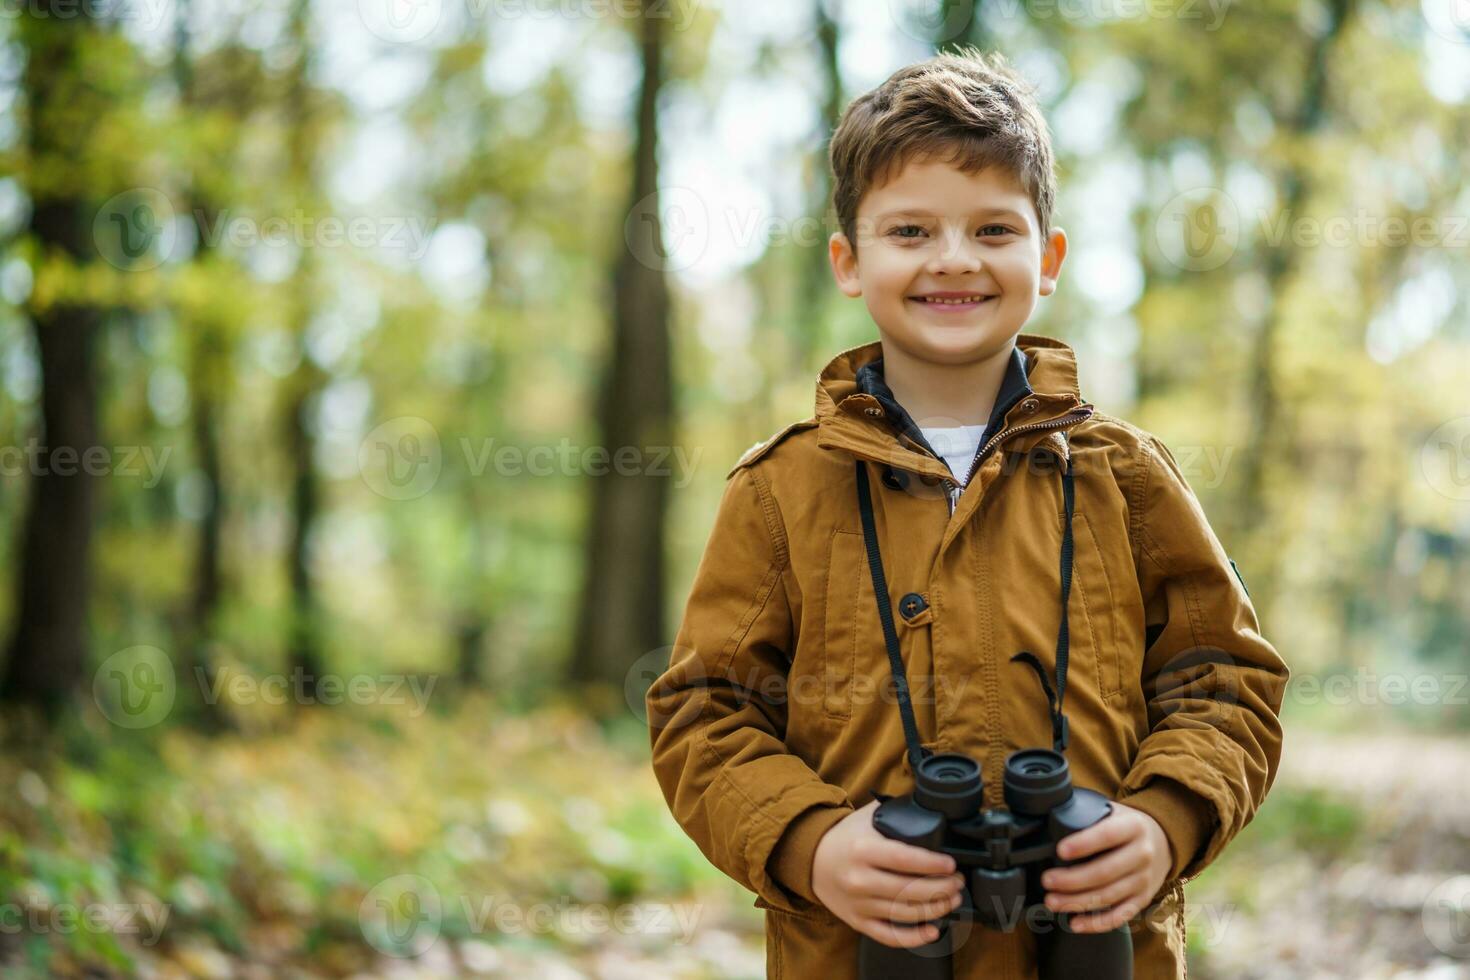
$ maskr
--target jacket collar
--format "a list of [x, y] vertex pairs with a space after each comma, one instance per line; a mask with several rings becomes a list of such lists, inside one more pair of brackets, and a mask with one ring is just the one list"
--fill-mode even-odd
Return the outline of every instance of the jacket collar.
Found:
[[[868, 368], [882, 359], [881, 341], [875, 341], [838, 353], [821, 372], [817, 382], [815, 415], [818, 423], [818, 445], [942, 479], [951, 477], [947, 467], [927, 446], [907, 412], [903, 412], [881, 380], [881, 366]], [[1004, 429], [1054, 420], [1087, 405], [1080, 395], [1074, 350], [1068, 345], [1052, 338], [1021, 333], [1015, 341], [1016, 358], [1009, 367], [997, 402], [998, 422], [993, 414], [986, 435], [987, 439]], [[1006, 448], [1027, 449], [1055, 434], [1041, 430]], [[1049, 443], [1059, 455], [1066, 455], [1065, 441], [1057, 439]], [[1012, 379], [1019, 368], [1022, 377]], [[1009, 398], [1020, 391], [1020, 398]]]
[[[886, 417], [901, 435], [907, 436], [936, 456], [918, 424], [896, 399], [885, 380], [882, 356], [862, 365], [857, 371], [855, 378], [858, 391], [875, 397], [886, 412]], [[1006, 412], [1025, 396], [1034, 393], [1027, 379], [1026, 357], [1018, 346], [1013, 348], [993, 409], [982, 435], [982, 444], [1001, 429]]]

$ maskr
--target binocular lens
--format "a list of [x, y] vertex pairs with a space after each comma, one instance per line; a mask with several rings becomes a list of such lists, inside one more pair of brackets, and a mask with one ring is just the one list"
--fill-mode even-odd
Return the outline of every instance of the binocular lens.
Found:
[[1006, 761], [1003, 777], [1003, 790], [1007, 806], [1014, 812], [1035, 816], [1044, 815], [1070, 798], [1072, 794], [1069, 769], [1066, 759], [1060, 753], [1046, 749], [1028, 749], [1015, 752]]
[[924, 807], [941, 813], [951, 819], [961, 819], [970, 815], [980, 807], [983, 791], [981, 768], [978, 762], [964, 755], [956, 753], [942, 753], [921, 761], [916, 774], [915, 801]]

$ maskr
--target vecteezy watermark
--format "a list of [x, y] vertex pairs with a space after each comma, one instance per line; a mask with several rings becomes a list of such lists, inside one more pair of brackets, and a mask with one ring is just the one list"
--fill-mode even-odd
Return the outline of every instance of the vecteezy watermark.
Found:
[[68, 477], [78, 475], [95, 476], [144, 477], [142, 487], [152, 490], [160, 481], [172, 451], [172, 446], [123, 446], [111, 447], [96, 445], [80, 449], [72, 446], [49, 447], [33, 436], [24, 446], [0, 446], [0, 477], [13, 477], [28, 473], [32, 476], [54, 475]]
[[[645, 723], [665, 727], [679, 727], [699, 717], [703, 711], [702, 700], [681, 697], [679, 692], [701, 687], [705, 676], [704, 663], [691, 648], [664, 646], [647, 652], [638, 658], [625, 674], [624, 689], [626, 703], [636, 718]], [[679, 673], [655, 692], [654, 685], [669, 669], [672, 663], [679, 665]], [[702, 702], [696, 707], [690, 707], [691, 700]]]
[[[577, 446], [564, 436], [556, 445], [523, 446], [500, 444], [492, 437], [477, 439], [462, 436], [457, 443], [468, 474], [479, 479], [489, 471], [500, 477], [597, 476], [612, 474], [628, 476], [673, 477], [673, 486], [680, 490], [688, 485], [704, 449], [697, 447], [690, 454], [681, 446]], [[410, 500], [425, 495], [436, 485], [444, 465], [444, 451], [436, 428], [421, 417], [401, 416], [374, 427], [358, 446], [358, 467], [365, 484], [375, 493], [392, 500]]]
[[1412, 704], [1422, 706], [1446, 705], [1463, 706], [1470, 702], [1466, 690], [1470, 683], [1470, 675], [1463, 673], [1434, 674], [1430, 673], [1379, 673], [1359, 666], [1352, 674], [1338, 673], [1325, 675], [1313, 674], [1293, 675], [1288, 686], [1288, 695], [1293, 701], [1304, 705], [1359, 706], [1383, 704], [1393, 706]]
[[491, 15], [501, 20], [523, 17], [534, 19], [601, 19], [615, 17], [625, 20], [646, 19], [669, 21], [672, 31], [681, 32], [689, 28], [702, 5], [696, 0], [467, 0], [468, 9], [478, 16]]
[[443, 466], [443, 454], [438, 432], [426, 419], [412, 416], [402, 416], [384, 422], [370, 431], [359, 444], [358, 457], [359, 471], [366, 485], [374, 492], [390, 500], [408, 500], [420, 497], [429, 492], [437, 482]]
[[968, 30], [973, 19], [976, 5], [969, 3], [953, 3], [942, 0], [888, 0], [888, 8], [891, 20], [902, 33], [921, 42], [938, 44], [957, 39]]
[[1470, 44], [1470, 0], [1421, 0], [1421, 10], [1426, 21], [1434, 32], [1449, 41], [1462, 44]]
[[359, 926], [367, 942], [385, 955], [409, 959], [423, 954], [438, 940], [446, 914], [455, 913], [471, 936], [493, 933], [510, 936], [555, 934], [564, 937], [596, 937], [610, 934], [662, 936], [679, 945], [690, 943], [703, 911], [703, 905], [638, 902], [615, 904], [577, 902], [565, 895], [549, 901], [528, 902], [498, 895], [460, 895], [448, 906], [432, 882], [420, 875], [404, 874], [381, 881], [368, 892], [359, 907]]
[[1442, 881], [1429, 892], [1422, 906], [1421, 923], [1426, 937], [1440, 952], [1460, 958], [1470, 958], [1470, 875], [1458, 875]]
[[676, 186], [667, 186], [642, 198], [630, 210], [624, 222], [624, 238], [631, 255], [645, 267], [662, 272], [680, 271], [689, 268], [703, 257], [710, 241], [711, 223], [709, 211], [702, 197], [692, 189]]
[[[1462, 249], [1470, 247], [1470, 215], [1417, 216], [1412, 218], [1378, 213], [1361, 207], [1352, 214], [1316, 215], [1258, 209], [1253, 220], [1257, 239], [1267, 248], [1276, 249], [1288, 245], [1300, 248], [1400, 248], [1404, 247]], [[1238, 249], [1248, 226], [1233, 199], [1221, 188], [1203, 187], [1180, 192], [1166, 203], [1154, 221], [1155, 244], [1166, 260], [1182, 270], [1207, 271], [1227, 263]]]
[[[433, 222], [420, 215], [363, 215], [347, 217], [332, 214], [314, 215], [298, 208], [286, 214], [237, 214], [226, 208], [212, 215], [203, 209], [196, 209], [192, 216], [201, 241], [214, 248], [224, 243], [240, 249], [260, 247], [334, 248], [348, 246], [359, 248], [385, 247], [400, 250], [413, 260], [421, 259], [429, 244]], [[113, 196], [100, 207], [93, 219], [93, 239], [101, 258], [123, 271], [144, 271], [155, 268], [173, 257], [180, 241], [178, 215], [167, 195], [154, 187], [133, 188]]]
[[144, 645], [138, 645], [117, 652], [105, 659], [93, 676], [93, 697], [101, 712], [117, 726], [130, 729], [141, 729], [156, 725], [167, 717], [173, 706], [176, 694], [176, 676], [171, 658], [160, 648]]
[[313, 676], [297, 666], [289, 675], [277, 673], [258, 676], [227, 667], [219, 669], [211, 679], [203, 668], [195, 667], [196, 678], [206, 704], [216, 704], [223, 694], [228, 701], [236, 705], [320, 704], [334, 706], [346, 703], [360, 706], [373, 705], [410, 705], [409, 716], [417, 718], [425, 711], [439, 676], [431, 674], [424, 678], [414, 674], [358, 674], [345, 676], [327, 673]]
[[212, 247], [224, 242], [241, 249], [259, 245], [334, 248], [346, 245], [358, 248], [391, 247], [415, 261], [423, 257], [433, 230], [433, 222], [420, 215], [387, 216], [383, 215], [361, 215], [345, 218], [335, 215], [313, 216], [299, 208], [287, 215], [271, 215], [263, 218], [252, 215], [234, 215], [227, 210], [220, 211], [211, 223], [207, 214], [201, 210], [195, 212], [203, 241]]
[[421, 955], [434, 945], [439, 935], [443, 919], [442, 904], [438, 890], [428, 879], [418, 875], [396, 875], [378, 883], [366, 894], [359, 907], [359, 927], [366, 941], [384, 955], [409, 958]]
[[[1234, 903], [1184, 903], [1172, 889], [1164, 892], [1161, 897], [1141, 908], [1133, 904], [1110, 906], [1126, 916], [1121, 926], [1134, 936], [1148, 933], [1177, 934], [1181, 917], [1189, 934], [1204, 947], [1211, 948], [1223, 942], [1238, 906]], [[1059, 932], [1077, 919], [1075, 914], [1053, 912], [1042, 903], [1028, 902], [1024, 896], [1012, 898], [992, 895], [977, 899], [976, 910], [993, 925], [984, 928], [974, 919], [950, 919], [952, 946], [956, 950], [973, 941], [985, 942], [985, 936], [992, 931], [1010, 933], [1020, 929], [1039, 937]]]
[[[464, 0], [467, 19], [476, 24], [490, 18], [499, 21], [518, 19], [602, 19], [616, 17], [628, 20], [642, 18], [670, 21], [670, 29], [676, 32], [686, 31], [697, 14], [700, 4], [693, 0], [543, 0]], [[429, 37], [442, 22], [446, 0], [358, 0], [359, 16], [370, 34], [390, 43], [416, 43]]]
[[123, 22], [137, 22], [144, 30], [151, 31], [162, 25], [173, 6], [173, 0], [0, 0], [0, 20], [14, 20], [23, 17], [36, 20], [70, 20], [84, 17], [90, 21], [106, 23]]
[[[1170, 449], [1180, 475], [1192, 489], [1215, 489], [1223, 485], [1238, 449], [1233, 445], [1176, 445]], [[1038, 445], [1025, 452], [1017, 451], [1012, 443], [988, 452], [977, 474], [993, 469], [1009, 478], [1022, 476], [1056, 481], [1062, 464], [1059, 454]], [[901, 490], [920, 499], [942, 500], [947, 490], [945, 483], [957, 484], [951, 474], [944, 477], [912, 470], [916, 449], [908, 450], [894, 445], [890, 449], [886, 468], [881, 471], [881, 479], [888, 488]], [[1073, 475], [1082, 480], [1091, 472], [1110, 477], [1112, 461], [1105, 453], [1072, 454]], [[958, 422], [936, 422], [920, 420], [917, 424], [924, 427], [958, 425]], [[931, 444], [936, 453], [942, 454], [944, 450], [937, 439]], [[1166, 465], [1157, 459], [1153, 464], [1156, 474]], [[936, 462], [937, 469], [944, 466]]]
[[613, 449], [603, 446], [577, 446], [564, 437], [555, 446], [541, 445], [526, 447], [511, 445], [496, 446], [493, 438], [482, 439], [476, 447], [468, 438], [459, 440], [472, 476], [481, 476], [490, 468], [499, 476], [602, 476], [614, 473], [620, 476], [674, 477], [673, 486], [678, 489], [686, 487], [704, 450], [697, 446], [691, 455], [681, 446], [624, 446]]
[[1426, 480], [1435, 491], [1451, 499], [1463, 501], [1470, 500], [1470, 414], [1449, 420], [1438, 427], [1425, 439], [1420, 452], [1420, 464]]
[[[1052, 20], [1096, 24], [1117, 21], [1176, 20], [1187, 22], [1203, 21], [1203, 30], [1210, 32], [1218, 30], [1233, 0], [992, 0], [984, 5], [984, 17], [991, 24], [1009, 23], [1020, 24]], [[969, 30], [979, 5], [941, 0], [887, 0], [891, 19], [903, 34], [925, 43], [939, 44], [960, 39]]]
[[[254, 675], [227, 665], [210, 674], [202, 666], [194, 666], [193, 677], [203, 701], [212, 706], [223, 700], [234, 705], [369, 705], [408, 706], [410, 717], [418, 718], [426, 710], [439, 676], [394, 673], [342, 675], [327, 673], [313, 675], [298, 667], [289, 672]], [[156, 725], [168, 718], [177, 700], [178, 678], [173, 660], [163, 649], [141, 644], [110, 655], [99, 667], [93, 677], [93, 697], [101, 713], [119, 727], [138, 730]]]
[[[727, 692], [720, 700], [731, 711], [749, 704], [846, 716], [855, 708], [879, 703], [896, 711], [899, 701], [896, 683], [886, 668], [880, 673], [797, 672], [784, 674], [755, 666], [729, 669], [721, 673], [718, 684], [710, 683], [705, 661], [688, 647], [669, 646], [657, 648], [639, 657], [625, 674], [624, 695], [629, 708], [640, 721], [661, 728], [677, 728], [705, 717], [709, 699], [703, 693], [708, 687]], [[908, 699], [914, 704], [955, 703], [961, 698], [971, 679], [970, 675], [940, 675], [909, 673], [906, 678]]]
[[1089, 23], [1101, 23], [1113, 21], [1148, 21], [1173, 20], [1189, 23], [1199, 22], [1202, 31], [1213, 32], [1218, 30], [1234, 0], [997, 0], [995, 14], [1015, 20], [1024, 19], [1032, 21], [1056, 20]]
[[173, 205], [163, 192], [155, 188], [135, 188], [117, 194], [104, 203], [93, 218], [93, 240], [101, 257], [114, 267], [129, 271], [146, 271], [161, 265], [173, 255], [177, 246], [179, 230]]
[[1172, 197], [1161, 210], [1154, 223], [1155, 242], [1166, 259], [1178, 268], [1190, 271], [1206, 271], [1220, 267], [1233, 256], [1240, 240], [1240, 217], [1234, 202], [1223, 190], [1205, 187], [1188, 190]]
[[392, 43], [412, 44], [424, 40], [434, 31], [442, 19], [444, 6], [443, 0], [357, 0], [359, 17], [367, 30], [381, 40]]
[[472, 901], [469, 896], [460, 896], [461, 911], [472, 932], [479, 933], [490, 931], [510, 935], [554, 933], [563, 936], [599, 936], [609, 934], [668, 936], [674, 944], [684, 945], [690, 942], [703, 910], [702, 905], [645, 902], [614, 904], [574, 902], [564, 895], [551, 902], [522, 902], [489, 894]]
[[832, 230], [822, 217], [806, 214], [791, 219], [757, 207], [711, 207], [700, 193], [685, 186], [668, 185], [636, 202], [624, 221], [624, 240], [633, 258], [646, 267], [663, 272], [683, 271], [697, 265], [711, 250], [752, 255], [770, 248], [792, 245], [801, 248], [825, 247]]
[[150, 947], [157, 943], [167, 923], [172, 906], [141, 903], [47, 903], [23, 904], [8, 902], [0, 904], [0, 935], [43, 934], [70, 935], [80, 932], [99, 934], [138, 936], [139, 946]]

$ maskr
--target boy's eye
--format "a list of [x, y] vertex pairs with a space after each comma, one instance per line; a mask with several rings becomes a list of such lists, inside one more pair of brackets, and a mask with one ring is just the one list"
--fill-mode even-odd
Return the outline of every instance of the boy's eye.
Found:
[[[921, 226], [913, 224], [904, 224], [890, 229], [889, 235], [901, 238], [916, 238], [926, 234], [926, 230]], [[1008, 226], [996, 224], [982, 227], [980, 231], [982, 237], [994, 237], [998, 235], [1012, 234], [1012, 230]]]

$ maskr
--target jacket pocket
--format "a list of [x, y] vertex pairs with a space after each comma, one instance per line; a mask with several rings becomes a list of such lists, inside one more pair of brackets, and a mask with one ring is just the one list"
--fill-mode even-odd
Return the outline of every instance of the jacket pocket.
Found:
[[834, 923], [839, 921], [834, 914], [821, 905], [814, 906], [809, 911], [799, 912], [775, 908], [761, 896], [756, 896], [752, 906], [775, 916], [826, 923]]
[[807, 980], [812, 977], [821, 977], [825, 980], [857, 980], [857, 934], [824, 908], [808, 916], [774, 909], [759, 900], [754, 904], [765, 911], [766, 980]]
[[1089, 654], [1095, 669], [1098, 690], [1103, 701], [1112, 701], [1121, 690], [1120, 663], [1116, 623], [1117, 607], [1110, 577], [1095, 530], [1084, 514], [1076, 512], [1073, 518], [1073, 563], [1072, 596], [1069, 602], [1069, 623], [1070, 645], [1075, 653]]
[[821, 671], [823, 710], [828, 719], [837, 722], [849, 721], [852, 709], [852, 687], [857, 666], [862, 604], [874, 605], [873, 591], [868, 578], [865, 544], [861, 532], [838, 529], [832, 533], [827, 564], [822, 622], [823, 628]]

